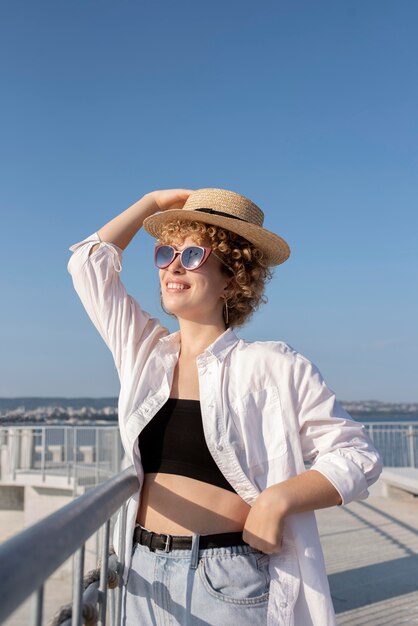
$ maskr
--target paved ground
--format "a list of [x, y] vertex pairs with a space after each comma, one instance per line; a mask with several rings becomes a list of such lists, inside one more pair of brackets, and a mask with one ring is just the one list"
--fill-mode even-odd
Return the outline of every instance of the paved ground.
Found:
[[[330, 509], [321, 510], [316, 513], [323, 547], [338, 626], [393, 626], [418, 624], [418, 500], [398, 500], [380, 497], [378, 489], [372, 490], [368, 500]], [[71, 596], [70, 581], [51, 579], [45, 588], [45, 625], [49, 622], [57, 607], [69, 601]], [[28, 601], [5, 622], [5, 626], [26, 626], [29, 622], [32, 601]]]
[[418, 624], [418, 498], [403, 500], [381, 497], [376, 489], [366, 501], [352, 503], [344, 507], [337, 507], [316, 512], [333, 600], [339, 626], [394, 626], [404, 624]]
[[[59, 580], [51, 578], [45, 586], [44, 595], [44, 614], [43, 624], [46, 626], [50, 623], [57, 610], [57, 608], [67, 603], [71, 602], [71, 589], [69, 580]], [[30, 598], [3, 623], [4, 626], [28, 626], [31, 622], [31, 616], [33, 612], [33, 602]]]

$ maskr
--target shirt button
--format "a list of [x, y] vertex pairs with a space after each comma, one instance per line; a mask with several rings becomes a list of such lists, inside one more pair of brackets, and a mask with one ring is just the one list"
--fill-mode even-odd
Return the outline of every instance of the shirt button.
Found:
[[280, 608], [286, 608], [287, 606], [287, 602], [280, 602]]

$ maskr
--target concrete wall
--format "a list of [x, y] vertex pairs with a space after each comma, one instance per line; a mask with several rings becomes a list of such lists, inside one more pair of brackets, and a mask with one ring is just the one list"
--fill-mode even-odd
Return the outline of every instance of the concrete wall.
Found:
[[24, 487], [16, 486], [10, 486], [0, 485], [0, 543], [6, 540], [24, 528]]
[[25, 488], [24, 502], [25, 526], [29, 526], [49, 515], [73, 500], [72, 491], [63, 489], [36, 487], [27, 485]]
[[[7, 540], [24, 529], [32, 525], [63, 507], [74, 499], [71, 491], [58, 488], [50, 488], [26, 485], [22, 486], [0, 485], [0, 542]], [[96, 534], [86, 542], [85, 563], [85, 572], [97, 568], [97, 552], [98, 548]], [[64, 580], [72, 576], [72, 558], [71, 558], [53, 574], [53, 578]]]

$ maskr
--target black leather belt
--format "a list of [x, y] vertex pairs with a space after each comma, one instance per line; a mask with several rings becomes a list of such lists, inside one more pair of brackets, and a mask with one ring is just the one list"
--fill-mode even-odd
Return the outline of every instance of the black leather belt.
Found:
[[[149, 531], [138, 526], [135, 529], [133, 539], [134, 543], [138, 543], [147, 546], [151, 551], [160, 550], [167, 552], [175, 549], [190, 550], [192, 545], [192, 536], [178, 536], [166, 534], [160, 534]], [[242, 539], [242, 532], [230, 532], [226, 533], [205, 535], [200, 535], [199, 540], [199, 549], [226, 547], [241, 545], [249, 545]]]

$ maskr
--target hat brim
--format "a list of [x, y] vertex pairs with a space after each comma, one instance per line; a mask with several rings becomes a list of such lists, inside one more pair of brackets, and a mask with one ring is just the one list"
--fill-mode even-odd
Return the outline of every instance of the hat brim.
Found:
[[163, 225], [168, 222], [176, 219], [200, 222], [218, 226], [237, 234], [243, 237], [253, 244], [262, 251], [269, 265], [272, 266], [278, 265], [286, 261], [290, 255], [290, 250], [289, 246], [285, 240], [279, 236], [264, 228], [239, 219], [226, 217], [207, 213], [200, 213], [196, 210], [178, 209], [173, 209], [160, 212], [146, 218], [143, 224], [144, 229], [151, 235], [158, 239]]

